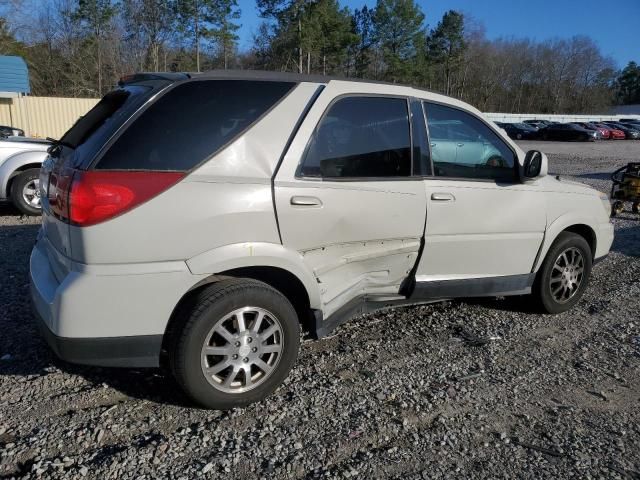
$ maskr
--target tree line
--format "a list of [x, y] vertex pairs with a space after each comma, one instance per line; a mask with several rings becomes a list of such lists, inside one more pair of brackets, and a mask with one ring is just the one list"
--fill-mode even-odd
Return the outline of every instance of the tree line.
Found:
[[138, 71], [199, 71], [217, 68], [258, 69], [361, 78], [411, 84], [462, 99], [485, 111], [559, 113], [593, 113], [606, 111], [611, 104], [640, 102], [640, 67], [632, 61], [623, 71], [617, 71], [613, 60], [603, 55], [596, 42], [585, 36], [537, 42], [526, 38], [488, 39], [482, 27], [456, 10], [448, 11], [432, 28], [425, 23], [425, 13], [414, 0], [378, 0], [375, 6], [350, 9], [341, 6], [338, 0], [256, 0], [256, 6], [263, 20], [254, 36], [252, 47], [239, 50], [240, 11], [237, 0], [49, 0], [37, 3], [38, 8], [28, 9], [26, 0], [0, 0], [5, 2], [0, 19], [0, 54], [22, 55], [29, 63], [33, 95], [98, 97], [110, 90], [121, 76]]

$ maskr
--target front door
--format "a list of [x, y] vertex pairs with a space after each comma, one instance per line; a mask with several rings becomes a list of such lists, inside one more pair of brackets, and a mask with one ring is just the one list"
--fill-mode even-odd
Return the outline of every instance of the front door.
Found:
[[409, 103], [407, 98], [376, 95], [351, 95], [349, 83], [332, 81], [325, 89], [307, 115], [289, 149], [275, 180], [275, 201], [283, 245], [299, 252], [319, 284], [325, 318], [354, 299], [365, 296], [379, 299], [397, 296], [402, 283], [416, 263], [424, 228], [426, 205], [425, 192], [421, 177], [412, 177], [412, 157]]
[[[519, 182], [517, 172], [517, 157], [512, 148], [487, 125], [474, 115], [459, 109], [434, 103], [424, 103], [430, 143], [440, 144], [444, 142], [459, 144], [456, 155], [432, 150], [434, 175], [423, 179], [427, 201], [427, 217], [424, 250], [416, 272], [417, 286], [428, 287], [427, 282], [439, 282], [438, 286], [462, 286], [461, 291], [450, 290], [457, 295], [465, 295], [465, 285], [474, 288], [468, 292], [480, 294], [503, 293], [526, 289], [531, 278], [530, 273], [543, 238], [546, 222], [544, 206], [537, 203], [542, 200], [534, 189]], [[486, 288], [476, 288], [484, 284]]]

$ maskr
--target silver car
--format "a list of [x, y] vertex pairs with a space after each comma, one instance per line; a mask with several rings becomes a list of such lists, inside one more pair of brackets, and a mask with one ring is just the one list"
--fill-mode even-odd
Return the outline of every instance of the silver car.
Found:
[[47, 150], [51, 143], [45, 140], [20, 137], [10, 137], [0, 139], [0, 201], [9, 201], [25, 215], [40, 215], [41, 209], [39, 182], [39, 174], [41, 165], [47, 155]]
[[142, 74], [129, 77], [68, 131], [44, 163], [40, 178], [43, 212], [42, 226], [30, 260], [31, 292], [34, 308], [49, 344], [60, 357], [76, 363], [130, 367], [167, 367], [196, 403], [223, 410], [263, 399], [281, 384], [297, 359], [301, 328], [320, 338], [354, 315], [378, 309], [459, 297], [530, 295], [543, 311], [558, 314], [576, 305], [585, 290], [593, 263], [607, 255], [613, 239], [608, 196], [583, 185], [547, 176], [547, 157], [539, 151], [524, 152], [475, 108], [451, 98], [411, 87], [283, 74], [229, 71], [200, 74]]

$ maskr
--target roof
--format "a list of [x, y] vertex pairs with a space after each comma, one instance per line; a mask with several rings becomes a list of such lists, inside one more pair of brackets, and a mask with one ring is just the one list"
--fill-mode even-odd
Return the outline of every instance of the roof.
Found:
[[30, 87], [27, 63], [20, 56], [0, 56], [0, 92], [30, 93]]
[[191, 72], [183, 72], [192, 78], [232, 79], [235, 80], [252, 80], [273, 81], [294, 82], [298, 83], [303, 82], [326, 84], [332, 81], [340, 81], [382, 85], [413, 88], [417, 90], [433, 93], [439, 93], [419, 87], [416, 87], [408, 84], [396, 83], [370, 79], [330, 76], [315, 74], [303, 74], [287, 72], [281, 72], [261, 70], [213, 70], [199, 73]]

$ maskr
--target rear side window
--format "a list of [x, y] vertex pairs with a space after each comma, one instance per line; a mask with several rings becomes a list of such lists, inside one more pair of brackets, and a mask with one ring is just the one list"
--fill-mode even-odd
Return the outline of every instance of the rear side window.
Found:
[[298, 173], [303, 176], [330, 178], [341, 178], [394, 177], [411, 175], [411, 142], [407, 100], [400, 98], [372, 97], [359, 97], [344, 97], [332, 105], [321, 120], [314, 133]]
[[130, 170], [182, 171], [189, 170], [214, 154], [238, 136], [291, 90], [295, 84], [290, 82], [271, 82], [223, 80], [190, 81], [177, 86], [158, 99], [129, 126], [101, 158], [95, 169]]

